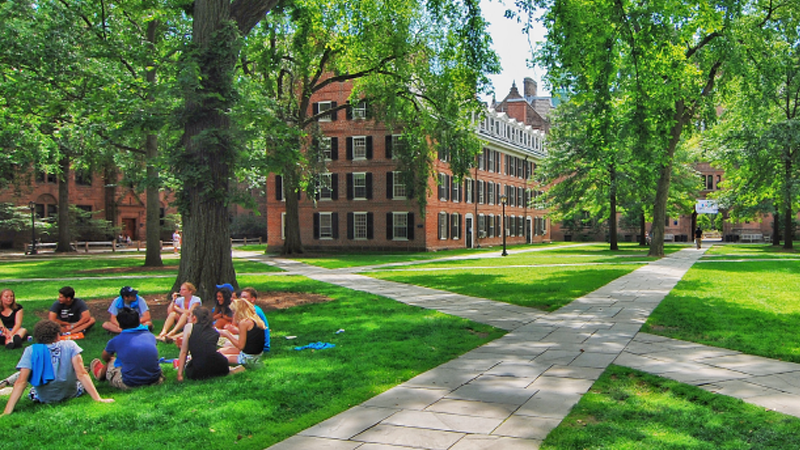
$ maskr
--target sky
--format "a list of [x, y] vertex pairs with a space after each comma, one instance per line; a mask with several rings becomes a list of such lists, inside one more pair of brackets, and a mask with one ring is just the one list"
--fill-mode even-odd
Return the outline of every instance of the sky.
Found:
[[[528, 37], [522, 31], [522, 25], [514, 20], [505, 18], [504, 13], [507, 7], [501, 4], [499, 0], [481, 0], [481, 7], [486, 21], [490, 23], [488, 30], [492, 37], [494, 49], [500, 58], [502, 67], [501, 74], [489, 76], [492, 82], [497, 100], [502, 100], [508, 93], [514, 80], [521, 93], [524, 77], [532, 77], [538, 84], [537, 94], [541, 96], [549, 95], [541, 79], [545, 73], [541, 68], [528, 68], [527, 60], [531, 58], [531, 48], [528, 42]], [[545, 29], [537, 22], [531, 32], [530, 41], [533, 44], [544, 40]], [[491, 96], [483, 96], [483, 100], [487, 101], [491, 100]]]

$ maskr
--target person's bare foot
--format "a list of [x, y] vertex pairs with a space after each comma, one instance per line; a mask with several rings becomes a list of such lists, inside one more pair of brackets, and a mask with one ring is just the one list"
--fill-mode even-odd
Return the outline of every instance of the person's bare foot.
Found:
[[243, 372], [247, 369], [242, 365], [238, 365], [230, 369], [230, 373], [233, 374]]

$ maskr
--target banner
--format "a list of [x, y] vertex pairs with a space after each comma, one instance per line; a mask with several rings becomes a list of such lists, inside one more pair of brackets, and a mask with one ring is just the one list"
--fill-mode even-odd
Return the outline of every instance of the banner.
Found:
[[714, 214], [718, 213], [718, 205], [716, 200], [697, 200], [696, 207], [696, 212], [699, 214]]

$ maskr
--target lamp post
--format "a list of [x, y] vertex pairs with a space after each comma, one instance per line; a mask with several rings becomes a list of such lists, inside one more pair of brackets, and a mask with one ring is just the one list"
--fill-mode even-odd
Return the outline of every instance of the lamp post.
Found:
[[33, 255], [37, 254], [35, 238], [35, 204], [32, 200], [28, 205], [31, 212], [32, 233], [31, 248], [29, 254]]
[[507, 202], [507, 195], [501, 195], [500, 199], [502, 206], [502, 213], [503, 217], [502, 226], [503, 246], [503, 250], [501, 256], [507, 256], [506, 245], [506, 218], [505, 209]]

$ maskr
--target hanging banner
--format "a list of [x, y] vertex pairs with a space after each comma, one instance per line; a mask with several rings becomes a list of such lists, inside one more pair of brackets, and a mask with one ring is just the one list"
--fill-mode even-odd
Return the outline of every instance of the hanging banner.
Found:
[[718, 205], [716, 200], [697, 200], [696, 207], [696, 212], [699, 214], [714, 214], [718, 213]]

